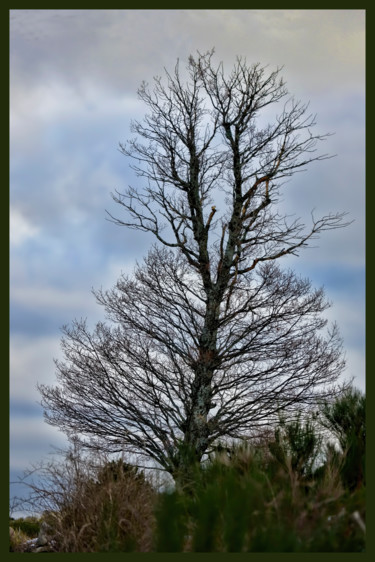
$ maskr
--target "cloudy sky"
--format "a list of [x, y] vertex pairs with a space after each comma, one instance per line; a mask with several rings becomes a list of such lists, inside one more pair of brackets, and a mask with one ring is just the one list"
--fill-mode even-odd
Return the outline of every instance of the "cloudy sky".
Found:
[[332, 304], [328, 317], [339, 323], [347, 355], [346, 379], [353, 376], [359, 389], [365, 390], [364, 340], [365, 280], [365, 207], [364, 156], [365, 90], [365, 10], [10, 10], [10, 173], [10, 386], [11, 440], [10, 463], [12, 477], [50, 452], [52, 446], [63, 446], [64, 436], [44, 423], [36, 383], [53, 383], [55, 375], [53, 359], [60, 357], [60, 326], [83, 316], [93, 323], [103, 317], [90, 288], [111, 287], [122, 271], [129, 271], [146, 252], [152, 241], [149, 237], [120, 228], [106, 220], [105, 209], [118, 215], [122, 210], [114, 204], [109, 193], [126, 188], [133, 180], [127, 159], [118, 151], [118, 143], [127, 140], [131, 118], [141, 118], [145, 110], [135, 94], [141, 81], [163, 73], [163, 68], [173, 68], [178, 57], [183, 64], [191, 53], [216, 48], [216, 58], [230, 68], [237, 54], [245, 56], [249, 63], [283, 67], [283, 75], [293, 96], [310, 103], [311, 112], [317, 113], [317, 132], [335, 132], [325, 143], [324, 150], [337, 157], [312, 165], [306, 173], [298, 175], [285, 187], [284, 198], [289, 211], [309, 221], [312, 208], [316, 216], [347, 210], [353, 223], [346, 229], [324, 233], [315, 246], [287, 263], [318, 286], [323, 285]]

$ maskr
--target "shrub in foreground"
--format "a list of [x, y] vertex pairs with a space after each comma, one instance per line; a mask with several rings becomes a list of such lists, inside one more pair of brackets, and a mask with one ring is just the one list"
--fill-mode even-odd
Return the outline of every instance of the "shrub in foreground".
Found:
[[154, 492], [141, 473], [121, 461], [109, 463], [99, 470], [97, 478], [86, 481], [74, 497], [61, 508], [51, 523], [57, 538], [57, 547], [59, 551], [70, 552], [111, 552], [144, 551], [150, 550], [152, 539], [153, 500]]
[[[207, 552], [362, 552], [365, 548], [365, 489], [362, 484], [353, 491], [342, 471], [345, 464], [337, 463], [337, 458], [329, 454], [329, 449], [324, 448], [314, 425], [309, 421], [303, 423], [300, 418], [288, 424], [283, 420], [277, 428], [273, 438], [268, 440], [265, 446], [251, 446], [231, 447], [229, 454], [218, 454], [205, 467], [197, 468], [189, 493], [177, 492], [161, 494], [158, 499], [156, 513], [156, 550], [167, 552], [180, 551]], [[315, 478], [315, 466], [318, 456], [322, 457], [324, 451], [328, 454], [323, 460], [325, 469]]]
[[[44, 507], [43, 520], [49, 527], [54, 549], [59, 552], [127, 552], [131, 551], [186, 552], [362, 552], [365, 548], [364, 399], [357, 393], [342, 395], [339, 402], [323, 405], [319, 418], [302, 420], [301, 416], [288, 422], [282, 419], [274, 431], [256, 442], [229, 447], [223, 446], [203, 465], [197, 464], [191, 472], [187, 486], [158, 494], [142, 472], [122, 460], [94, 462], [74, 451], [67, 454], [62, 463], [51, 463], [44, 467], [45, 480], [32, 485], [34, 503]], [[29, 533], [37, 531], [40, 521], [29, 519], [17, 528], [10, 549], [21, 551]], [[318, 420], [337, 438], [340, 449], [319, 437]]]
[[141, 471], [119, 459], [115, 461], [86, 457], [74, 449], [67, 452], [62, 462], [55, 460], [40, 466], [32, 471], [34, 480], [28, 484], [31, 494], [27, 502], [35, 512], [43, 512], [42, 519], [46, 525], [46, 532], [54, 551], [62, 552], [146, 551], [152, 549], [153, 517], [155, 491]]
[[336, 437], [341, 449], [341, 455], [336, 455], [336, 459], [341, 465], [340, 470], [344, 486], [352, 491], [365, 484], [365, 461], [366, 439], [366, 397], [358, 390], [350, 387], [341, 397], [333, 402], [325, 402], [321, 408], [321, 423], [325, 427]]

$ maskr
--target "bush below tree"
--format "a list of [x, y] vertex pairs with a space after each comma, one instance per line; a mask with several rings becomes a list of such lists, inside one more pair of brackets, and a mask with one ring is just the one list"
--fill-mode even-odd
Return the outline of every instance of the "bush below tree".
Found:
[[[190, 474], [190, 482], [186, 489], [174, 488], [160, 490], [142, 471], [120, 459], [93, 463], [76, 452], [68, 454], [64, 463], [46, 466], [44, 474], [49, 476], [49, 485], [33, 484], [33, 503], [50, 507], [41, 518], [49, 525], [55, 552], [127, 552], [131, 551], [186, 552], [363, 552], [365, 548], [365, 397], [352, 388], [331, 404], [325, 402], [316, 416], [300, 416], [288, 422], [282, 419], [272, 432], [250, 442], [218, 444], [215, 454], [204, 463], [197, 464]], [[12, 527], [34, 537], [40, 525], [40, 519], [11, 521]], [[336, 446], [331, 440], [338, 437]]]

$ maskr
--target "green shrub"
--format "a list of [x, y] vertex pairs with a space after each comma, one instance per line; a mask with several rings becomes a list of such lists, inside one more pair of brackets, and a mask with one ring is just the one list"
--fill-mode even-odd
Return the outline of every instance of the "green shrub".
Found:
[[10, 520], [9, 526], [16, 530], [19, 529], [22, 533], [26, 535], [30, 538], [34, 538], [37, 537], [40, 530], [40, 526], [41, 522], [37, 517], [28, 517], [24, 518], [20, 518], [15, 520]]
[[314, 424], [309, 420], [301, 422], [301, 414], [299, 414], [296, 420], [287, 423], [285, 419], [281, 418], [278, 426], [275, 430], [274, 440], [269, 443], [269, 449], [273, 456], [286, 471], [291, 470], [300, 477], [311, 477], [313, 468], [321, 449], [321, 438], [317, 436]]
[[191, 471], [192, 485], [188, 493], [177, 491], [161, 496], [156, 513], [157, 551], [172, 552], [184, 551], [205, 552], [361, 552], [365, 549], [364, 521], [365, 517], [364, 487], [357, 488], [354, 492], [344, 486], [341, 476], [341, 466], [337, 458], [328, 447], [324, 466], [318, 478], [314, 466], [318, 455], [323, 455], [324, 449], [321, 439], [317, 437], [312, 422], [302, 422], [299, 418], [289, 424], [282, 422], [275, 431], [274, 438], [268, 441], [267, 446], [243, 446], [224, 449], [198, 470]]
[[156, 520], [155, 547], [157, 552], [176, 552], [183, 551], [187, 536], [188, 530], [188, 510], [187, 503], [189, 498], [181, 493], [168, 491], [160, 494], [156, 504], [156, 508], [155, 512]]
[[[194, 473], [194, 493], [185, 494], [176, 492], [164, 497], [158, 508], [156, 517], [159, 540], [157, 547], [158, 551], [169, 551], [190, 550], [196, 552], [213, 552], [218, 551], [239, 552], [244, 547], [249, 528], [253, 527], [253, 518], [257, 519], [266, 500], [272, 497], [265, 484], [265, 477], [260, 467], [247, 451], [240, 448], [231, 460], [218, 456], [207, 465]], [[171, 527], [171, 521], [177, 522]], [[165, 537], [163, 542], [160, 537]]]
[[365, 483], [365, 463], [366, 441], [366, 417], [365, 413], [366, 405], [366, 398], [358, 389], [350, 388], [344, 392], [340, 398], [332, 402], [325, 402], [321, 408], [321, 422], [324, 427], [330, 430], [337, 439], [341, 448], [342, 455], [336, 458], [340, 463], [341, 476], [344, 484], [349, 490], [353, 490]]

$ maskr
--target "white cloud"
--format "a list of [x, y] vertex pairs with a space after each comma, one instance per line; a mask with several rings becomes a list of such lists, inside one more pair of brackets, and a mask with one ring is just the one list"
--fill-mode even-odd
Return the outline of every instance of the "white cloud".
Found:
[[352, 302], [355, 306], [348, 306], [348, 302], [346, 298], [342, 298], [337, 297], [333, 302], [331, 307], [326, 311], [326, 315], [331, 321], [336, 320], [339, 326], [343, 327], [341, 331], [346, 341], [355, 341], [363, 335], [365, 330], [365, 305], [362, 299], [362, 295], [353, 295]]
[[25, 307], [29, 307], [40, 310], [47, 309], [53, 309], [54, 311], [61, 310], [79, 310], [86, 311], [91, 308], [90, 303], [93, 299], [92, 295], [84, 291], [65, 290], [50, 286], [26, 286], [22, 285], [11, 288], [11, 297], [13, 302]]
[[61, 357], [60, 344], [60, 338], [57, 336], [44, 336], [36, 339], [19, 335], [12, 335], [10, 339], [10, 398], [20, 402], [25, 401], [35, 404], [40, 401], [40, 396], [37, 390], [37, 383], [43, 384], [45, 383], [49, 384], [55, 380], [55, 368], [53, 359]]
[[365, 392], [366, 380], [365, 349], [365, 306], [360, 296], [355, 296], [347, 299], [337, 297], [333, 302], [331, 307], [325, 313], [325, 317], [331, 322], [336, 322], [338, 326], [343, 339], [343, 345], [347, 363], [344, 378], [348, 380], [354, 377], [354, 385]]
[[10, 242], [11, 246], [18, 246], [22, 244], [26, 241], [37, 236], [40, 230], [26, 218], [20, 211], [16, 209], [11, 206], [10, 209], [9, 221], [10, 229]]
[[53, 447], [62, 448], [66, 446], [67, 440], [65, 436], [56, 428], [44, 423], [42, 419], [35, 418], [24, 418], [12, 418], [10, 421], [10, 440], [11, 444], [10, 469], [20, 471], [30, 468], [33, 463], [38, 464], [43, 458], [45, 459], [47, 454], [53, 452]]
[[[100, 83], [96, 84], [88, 83], [81, 87], [66, 81], [64, 76], [50, 77], [41, 83], [35, 82], [29, 86], [27, 97], [23, 94], [25, 86], [21, 75], [19, 79], [15, 78], [11, 84], [10, 127], [11, 157], [13, 162], [19, 162], [24, 152], [28, 154], [34, 154], [38, 151], [44, 151], [50, 159], [56, 160], [56, 141], [61, 140], [61, 130], [71, 130], [79, 138], [89, 131], [95, 132], [95, 137], [91, 132], [91, 143], [95, 140], [97, 145], [102, 137], [107, 125], [111, 122], [112, 132], [121, 127], [120, 123], [129, 124], [129, 120], [142, 113], [144, 108], [138, 99], [135, 89], [131, 94], [113, 92], [109, 84]], [[85, 152], [85, 147], [82, 143], [81, 152]], [[121, 114], [121, 122], [117, 121]]]
[[347, 365], [346, 369], [347, 379], [350, 380], [353, 376], [353, 385], [362, 391], [362, 392], [366, 392], [366, 365], [365, 356], [362, 350], [350, 348], [347, 351]]

